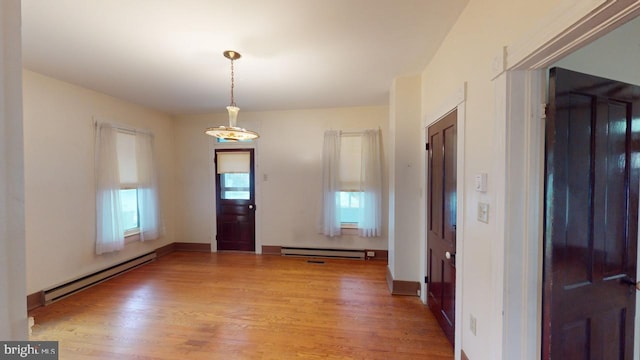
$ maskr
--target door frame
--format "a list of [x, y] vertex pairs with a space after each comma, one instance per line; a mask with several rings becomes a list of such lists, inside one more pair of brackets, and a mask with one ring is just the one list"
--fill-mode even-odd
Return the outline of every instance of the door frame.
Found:
[[[496, 215], [496, 219], [501, 219], [498, 228], [504, 230], [496, 240], [498, 247], [503, 250], [503, 256], [492, 258], [492, 265], [503, 289], [496, 289], [496, 298], [502, 299], [502, 326], [497, 326], [491, 337], [497, 346], [501, 344], [499, 358], [541, 359], [542, 286], [542, 238], [544, 171], [544, 110], [542, 106], [546, 99], [546, 67], [572, 52], [588, 44], [631, 19], [640, 15], [640, 0], [585, 0], [577, 2], [565, 2], [556, 8], [535, 27], [512, 45], [504, 48], [495, 58], [493, 72], [496, 107], [496, 130], [499, 146], [495, 153], [497, 186], [507, 190], [498, 193], [496, 207], [501, 209], [502, 217]], [[639, 357], [640, 330], [637, 311], [635, 323], [634, 359]], [[636, 308], [640, 300], [640, 296], [636, 296]]]
[[[423, 118], [422, 144], [426, 144], [428, 140], [428, 127], [446, 116], [453, 111], [457, 109], [457, 116], [456, 125], [457, 129], [456, 164], [456, 200], [457, 204], [456, 215], [456, 254], [455, 315], [454, 354], [460, 354], [462, 342], [462, 282], [464, 251], [464, 177], [465, 116], [466, 90], [466, 81], [441, 104], [437, 110]], [[420, 245], [420, 251], [422, 255], [420, 259], [421, 279], [425, 279], [428, 273], [428, 247], [427, 240], [429, 209], [427, 196], [424, 196], [423, 212], [424, 216], [424, 238]], [[426, 187], [429, 171], [427, 151], [422, 151], [421, 159], [425, 169], [421, 183]], [[421, 281], [421, 301], [426, 305], [428, 296], [425, 283]]]
[[255, 254], [262, 254], [261, 223], [261, 213], [259, 205], [261, 202], [261, 178], [258, 174], [259, 164], [259, 147], [257, 141], [247, 142], [240, 142], [218, 143], [215, 138], [211, 138], [209, 145], [209, 184], [210, 198], [208, 210], [210, 220], [209, 225], [211, 252], [217, 252], [217, 243], [216, 239], [217, 231], [217, 214], [216, 205], [217, 178], [215, 160], [216, 150], [223, 150], [227, 149], [232, 150], [249, 149], [253, 149], [254, 153], [254, 192], [256, 208], [254, 219], [255, 219]]

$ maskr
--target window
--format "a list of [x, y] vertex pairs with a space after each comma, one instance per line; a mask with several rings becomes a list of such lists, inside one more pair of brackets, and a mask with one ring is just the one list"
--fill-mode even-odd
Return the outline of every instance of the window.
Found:
[[116, 146], [120, 187], [119, 193], [120, 197], [120, 211], [122, 226], [125, 232], [125, 236], [129, 236], [139, 233], [138, 186], [138, 177], [136, 151], [136, 138], [135, 134], [121, 131], [117, 131]]
[[246, 200], [250, 199], [250, 182], [249, 173], [226, 173], [224, 174], [220, 174], [221, 188], [222, 189], [221, 196], [222, 199], [241, 199]]
[[339, 190], [337, 193], [341, 227], [344, 228], [357, 228], [358, 218], [360, 212], [360, 208], [363, 203], [361, 200], [362, 196], [361, 181], [361, 163], [362, 141], [360, 136], [341, 135], [340, 140], [340, 154], [339, 159], [340, 163]]
[[138, 207], [138, 202], [137, 189], [119, 189], [120, 197], [120, 204], [122, 219], [123, 227], [125, 231], [125, 235], [130, 235], [139, 232]]
[[120, 250], [124, 248], [126, 235], [128, 241], [146, 241], [160, 238], [164, 231], [160, 209], [156, 169], [153, 153], [153, 134], [146, 131], [124, 129], [108, 123], [98, 123], [96, 134], [96, 173], [97, 177], [96, 198], [96, 255]]
[[251, 196], [250, 181], [250, 152], [246, 151], [232, 151], [228, 152], [222, 151], [217, 152], [216, 166], [220, 181], [221, 194], [221, 199], [230, 200], [249, 200]]
[[330, 237], [340, 236], [344, 228], [357, 229], [358, 236], [365, 237], [374, 237], [381, 236], [382, 217], [381, 212], [382, 190], [382, 175], [380, 151], [379, 130], [372, 129], [359, 132], [344, 133], [336, 130], [327, 130], [324, 135], [323, 154], [322, 189], [322, 206], [320, 226], [323, 234]]
[[357, 228], [358, 218], [359, 214], [362, 195], [362, 192], [350, 191], [341, 191], [336, 194], [339, 198], [340, 214], [340, 220], [342, 228]]

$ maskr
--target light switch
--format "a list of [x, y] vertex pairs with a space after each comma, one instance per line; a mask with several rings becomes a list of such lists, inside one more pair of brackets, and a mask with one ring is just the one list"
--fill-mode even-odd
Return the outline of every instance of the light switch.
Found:
[[488, 223], [489, 213], [489, 204], [480, 202], [478, 203], [477, 216], [477, 220], [484, 223]]
[[475, 190], [479, 192], [486, 192], [487, 190], [487, 173], [479, 173], [475, 175], [474, 182], [475, 186]]

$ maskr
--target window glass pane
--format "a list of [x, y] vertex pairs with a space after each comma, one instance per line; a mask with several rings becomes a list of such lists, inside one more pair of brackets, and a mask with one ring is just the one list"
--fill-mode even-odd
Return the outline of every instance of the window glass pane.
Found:
[[119, 191], [120, 195], [121, 213], [122, 217], [123, 227], [125, 231], [139, 228], [138, 218], [137, 195], [137, 189], [122, 189]]
[[250, 192], [248, 191], [224, 191], [222, 195], [223, 195], [222, 199], [235, 200], [249, 200], [250, 198]]
[[226, 173], [224, 174], [220, 174], [221, 187], [222, 191], [221, 196], [222, 199], [235, 199], [250, 200], [250, 178], [249, 173]]
[[360, 207], [361, 202], [362, 192], [338, 192], [337, 195], [339, 198], [341, 223], [357, 223]]

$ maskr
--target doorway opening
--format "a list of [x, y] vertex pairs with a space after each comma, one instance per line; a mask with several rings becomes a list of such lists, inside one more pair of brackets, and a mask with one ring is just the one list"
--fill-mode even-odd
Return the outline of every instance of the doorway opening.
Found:
[[[544, 169], [544, 107], [546, 80], [545, 69], [555, 62], [636, 17], [640, 12], [640, 3], [627, 1], [606, 1], [596, 3], [577, 2], [561, 12], [562, 16], [548, 16], [554, 20], [540, 25], [540, 31], [536, 32], [507, 49], [504, 73], [496, 74], [496, 100], [507, 104], [503, 113], [505, 141], [504, 153], [507, 157], [504, 168], [500, 172], [504, 178], [505, 188], [521, 189], [517, 192], [505, 192], [505, 211], [508, 215], [505, 221], [504, 255], [499, 262], [494, 263], [504, 278], [505, 289], [503, 301], [504, 321], [498, 335], [502, 340], [502, 357], [507, 358], [542, 358], [542, 272], [543, 254], [542, 249]], [[637, 323], [634, 343], [638, 343]]]

